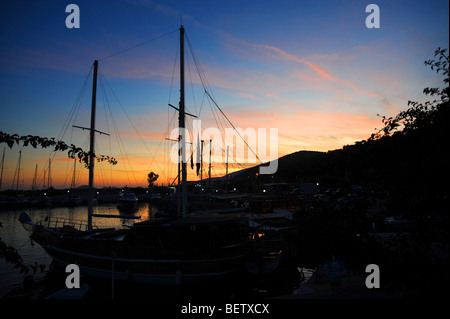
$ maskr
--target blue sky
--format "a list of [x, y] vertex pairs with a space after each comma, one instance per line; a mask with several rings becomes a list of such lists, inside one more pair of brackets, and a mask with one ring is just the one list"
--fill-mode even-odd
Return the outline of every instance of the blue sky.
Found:
[[[441, 78], [424, 66], [423, 61], [432, 58], [436, 47], [448, 48], [449, 28], [448, 1], [157, 1], [150, 0], [72, 1], [80, 7], [80, 29], [69, 29], [65, 27], [67, 1], [16, 1], [3, 4], [0, 14], [0, 94], [2, 98], [0, 128], [3, 132], [58, 137], [95, 59], [99, 59], [100, 70], [107, 83], [106, 89], [111, 108], [117, 114], [115, 119], [130, 159], [128, 166], [140, 177], [130, 179], [129, 183], [140, 184], [148, 168], [165, 172], [165, 158], [153, 155], [159, 148], [173, 113], [167, 107], [167, 103], [178, 104], [178, 78], [172, 76], [175, 65], [180, 15], [188, 37], [218, 103], [237, 127], [278, 128], [279, 136], [278, 152], [280, 156], [302, 149], [327, 151], [366, 138], [382, 123], [377, 114], [392, 116], [407, 107], [407, 101], [423, 99], [422, 88], [441, 84]], [[206, 126], [215, 124], [209, 105], [203, 102], [204, 97], [190, 52], [187, 52], [188, 67], [187, 82], [192, 78], [193, 84], [186, 84], [189, 111], [200, 115]], [[36, 162], [46, 162], [50, 152], [26, 149], [24, 169], [32, 176]], [[365, 6], [373, 2], [380, 7], [381, 29], [367, 29]], [[89, 125], [90, 84], [88, 83], [75, 125]], [[7, 184], [11, 182], [19, 147], [7, 151]], [[110, 123], [101, 117], [104, 100], [99, 96], [98, 129], [111, 131]], [[103, 58], [172, 31], [170, 35], [109, 58]], [[55, 181], [69, 165], [63, 156], [59, 169], [55, 158]], [[117, 151], [117, 147], [100, 145], [105, 137], [99, 137], [99, 149], [105, 153]], [[77, 141], [71, 128], [63, 139], [83, 144], [86, 136]], [[216, 165], [216, 174], [220, 175], [223, 169]], [[30, 177], [23, 183], [30, 184]]]

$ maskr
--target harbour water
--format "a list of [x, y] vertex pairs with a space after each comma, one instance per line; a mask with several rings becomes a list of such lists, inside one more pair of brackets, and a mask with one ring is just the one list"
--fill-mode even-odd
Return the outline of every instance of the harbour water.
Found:
[[[14, 247], [18, 252], [22, 258], [25, 265], [45, 265], [45, 269], [43, 273], [38, 269], [33, 276], [35, 282], [43, 279], [47, 270], [49, 269], [52, 260], [40, 245], [32, 243], [30, 239], [30, 232], [24, 228], [22, 224], [18, 219], [21, 212], [26, 212], [34, 222], [49, 217], [57, 217], [64, 218], [74, 221], [87, 221], [87, 206], [79, 206], [75, 207], [33, 208], [32, 207], [20, 209], [4, 209], [0, 210], [0, 222], [2, 226], [0, 229], [0, 236], [6, 245]], [[115, 204], [109, 203], [94, 206], [94, 213], [99, 214], [123, 216], [125, 218], [95, 218], [94, 223], [99, 227], [112, 227], [119, 228], [135, 221], [126, 218], [130, 215], [141, 218], [137, 220], [145, 220], [149, 218], [156, 212], [156, 208], [148, 203], [139, 203], [133, 211], [124, 213], [118, 210]], [[10, 291], [22, 288], [24, 280], [25, 274], [22, 273], [11, 264], [0, 258], [0, 298]], [[31, 267], [29, 274], [34, 273]]]
[[[298, 237], [290, 238], [291, 249], [285, 256], [276, 270], [267, 275], [257, 275], [244, 271], [218, 282], [207, 282], [203, 285], [188, 288], [182, 286], [173, 288], [132, 286], [112, 280], [89, 280], [89, 299], [142, 299], [169, 300], [189, 300], [193, 298], [220, 300], [229, 300], [239, 298], [247, 300], [256, 300], [262, 298], [290, 299], [309, 298], [357, 298], [397, 298], [410, 291], [409, 285], [406, 291], [397, 289], [396, 282], [405, 283], [402, 277], [397, 280], [397, 273], [390, 272], [397, 260], [388, 251], [383, 249], [366, 235], [366, 242], [361, 241], [362, 236], [347, 237], [343, 238], [336, 235], [328, 238], [340, 238], [341, 242], [333, 250], [329, 248], [329, 242], [323, 239], [327, 234], [317, 235], [332, 215], [328, 214], [324, 215], [319, 224], [313, 223], [320, 212], [316, 212], [308, 218], [309, 214], [302, 217], [302, 223], [297, 222]], [[20, 209], [0, 209], [0, 237], [4, 243], [17, 249], [25, 265], [45, 265], [45, 271], [41, 272], [38, 266], [35, 274], [31, 266], [29, 274], [33, 274], [35, 286], [53, 284], [57, 286], [50, 289], [52, 293], [65, 288], [65, 280], [67, 276], [62, 269], [56, 270], [49, 256], [40, 245], [34, 244], [30, 239], [31, 232], [19, 221], [19, 216], [23, 211], [35, 222], [47, 217], [68, 219], [72, 222], [79, 221], [85, 224], [87, 220], [87, 206], [38, 208], [28, 207]], [[113, 202], [99, 204], [94, 206], [94, 214], [118, 216], [120, 218], [94, 218], [94, 224], [101, 228], [120, 228], [135, 222], [131, 217], [139, 217], [141, 221], [151, 218], [157, 213], [157, 208], [148, 202], [140, 201], [134, 210], [125, 212], [119, 210]], [[0, 297], [14, 298], [16, 293], [24, 288], [25, 275], [11, 264], [0, 259]], [[348, 250], [347, 259], [353, 262], [353, 271], [340, 271], [339, 280], [334, 280], [327, 259], [320, 257]], [[375, 261], [383, 270], [383, 289], [368, 289], [365, 284], [364, 269], [368, 263], [363, 263], [366, 259], [372, 263]], [[435, 289], [431, 280], [431, 284], [423, 285], [424, 289]], [[433, 272], [423, 271], [428, 276]], [[47, 293], [36, 297], [48, 296]], [[441, 266], [434, 267], [439, 271]], [[343, 261], [337, 259], [335, 263]], [[372, 248], [379, 247], [377, 251]], [[328, 249], [328, 253], [322, 251]]]
[[[89, 299], [129, 299], [132, 293], [133, 298], [152, 298], [160, 300], [184, 299], [193, 297], [223, 300], [236, 297], [255, 298], [264, 297], [268, 295], [290, 293], [299, 287], [301, 276], [296, 267], [288, 267], [292, 271], [280, 270], [275, 277], [267, 276], [263, 278], [256, 276], [250, 276], [246, 273], [234, 275], [219, 282], [212, 283], [208, 282], [189, 289], [184, 287], [174, 288], [159, 287], [155, 290], [137, 286], [128, 287], [126, 283], [115, 282], [113, 289], [110, 280], [92, 280], [92, 278], [82, 278], [82, 283], [88, 281], [89, 285]], [[42, 273], [38, 267], [35, 273], [31, 267], [29, 274], [33, 274], [34, 287], [40, 286], [55, 285], [52, 291], [64, 289], [64, 283], [67, 276], [62, 269], [53, 266], [52, 260], [40, 245], [32, 242], [30, 238], [31, 232], [19, 220], [19, 215], [23, 212], [27, 213], [33, 221], [39, 221], [47, 217], [68, 219], [72, 222], [76, 221], [87, 222], [87, 207], [85, 205], [74, 207], [35, 208], [31, 207], [19, 209], [0, 209], [0, 221], [3, 225], [0, 229], [0, 236], [5, 243], [15, 248], [21, 256], [25, 265], [45, 265], [45, 269]], [[100, 204], [94, 206], [94, 214], [122, 216], [124, 218], [94, 218], [94, 224], [100, 228], [120, 228], [133, 223], [137, 220], [128, 217], [139, 217], [138, 221], [142, 221], [153, 217], [158, 210], [155, 206], [147, 202], [139, 202], [134, 211], [123, 212], [117, 208], [115, 203]], [[21, 296], [24, 286], [25, 274], [14, 268], [12, 264], [0, 259], [0, 298], [11, 298], [17, 295]], [[41, 299], [41, 295], [36, 297]]]

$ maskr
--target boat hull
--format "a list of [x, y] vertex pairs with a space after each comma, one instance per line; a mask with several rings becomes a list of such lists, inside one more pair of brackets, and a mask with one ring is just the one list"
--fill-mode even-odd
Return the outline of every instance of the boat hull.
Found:
[[240, 217], [233, 223], [228, 223], [223, 219], [215, 218], [212, 224], [203, 217], [199, 220], [186, 219], [181, 222], [176, 220], [169, 224], [165, 223], [161, 225], [154, 221], [150, 224], [142, 223], [137, 223], [130, 229], [96, 229], [92, 231], [81, 231], [68, 226], [50, 228], [39, 224], [33, 227], [32, 239], [43, 247], [56, 263], [64, 267], [70, 264], [78, 264], [81, 274], [92, 277], [105, 278], [123, 281], [161, 285], [172, 285], [187, 284], [222, 276], [236, 271], [242, 268], [245, 263], [246, 253], [240, 230], [242, 226]]
[[79, 253], [62, 249], [48, 245], [43, 247], [58, 265], [64, 268], [70, 264], [75, 264], [79, 265], [81, 274], [90, 277], [106, 279], [113, 279], [119, 281], [157, 285], [172, 286], [196, 283], [207, 280], [223, 276], [237, 271], [240, 269], [245, 256], [241, 255], [218, 259], [183, 260], [173, 259], [162, 260], [152, 259], [115, 258], [112, 256], [101, 256]]

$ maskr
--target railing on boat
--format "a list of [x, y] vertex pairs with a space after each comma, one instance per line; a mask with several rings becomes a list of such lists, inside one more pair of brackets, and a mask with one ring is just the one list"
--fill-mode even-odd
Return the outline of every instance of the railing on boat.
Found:
[[[61, 217], [48, 217], [40, 221], [36, 224], [49, 228], [59, 228], [70, 227], [78, 231], [87, 231], [88, 229], [88, 225], [87, 221], [79, 219], [73, 219]], [[93, 228], [98, 228], [95, 226], [93, 226]]]
[[[80, 219], [76, 219], [60, 217], [46, 217], [46, 218], [37, 222], [37, 224], [48, 228], [59, 228], [70, 227], [77, 231], [88, 231], [88, 222], [84, 220]], [[132, 216], [118, 215], [96, 214], [91, 215], [95, 217], [110, 218], [131, 219], [140, 219], [142, 216]], [[92, 229], [98, 229], [98, 226], [92, 225]]]

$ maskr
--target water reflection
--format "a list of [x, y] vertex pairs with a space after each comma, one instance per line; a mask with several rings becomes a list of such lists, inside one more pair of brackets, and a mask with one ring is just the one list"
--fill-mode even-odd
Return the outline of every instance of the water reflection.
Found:
[[[87, 223], [87, 206], [79, 206], [77, 207], [33, 208], [26, 208], [18, 210], [13, 209], [7, 210], [0, 210], [0, 223], [3, 225], [0, 229], [0, 237], [6, 244], [14, 247], [22, 257], [24, 264], [31, 265], [36, 263], [46, 265], [47, 271], [51, 263], [51, 259], [40, 245], [33, 244], [29, 237], [31, 235], [18, 220], [20, 213], [23, 211], [29, 215], [33, 221], [38, 221], [47, 217], [58, 218], [64, 218], [70, 221], [75, 221], [80, 220]], [[140, 202], [133, 211], [119, 211], [115, 204], [102, 204], [94, 207], [93, 214], [104, 215], [123, 216], [123, 218], [94, 218], [93, 223], [100, 228], [107, 227], [120, 228], [138, 221], [146, 220], [153, 217], [158, 209], [148, 203]], [[12, 265], [0, 259], [0, 297], [12, 290], [17, 289], [22, 287], [24, 276]], [[45, 274], [37, 273], [34, 276], [35, 281], [43, 280]], [[138, 219], [129, 219], [129, 216], [138, 217]]]

